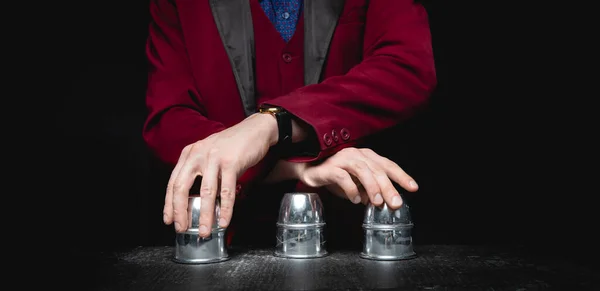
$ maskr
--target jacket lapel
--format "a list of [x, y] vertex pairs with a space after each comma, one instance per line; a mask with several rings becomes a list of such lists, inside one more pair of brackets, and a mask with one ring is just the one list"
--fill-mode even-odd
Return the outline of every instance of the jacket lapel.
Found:
[[322, 70], [326, 59], [329, 46], [340, 15], [344, 6], [345, 0], [304, 0], [304, 58], [305, 62], [304, 67], [304, 77], [306, 86], [320, 82]]
[[254, 36], [251, 11], [249, 0], [210, 0], [210, 5], [217, 27], [230, 61], [246, 115], [248, 116], [256, 112], [255, 89], [255, 83], [253, 62], [254, 58]]
[[[256, 112], [256, 103], [254, 69], [254, 34], [252, 22], [252, 17], [249, 0], [210, 0], [210, 5], [217, 27], [230, 61], [246, 115], [250, 115]], [[306, 86], [320, 82], [322, 70], [327, 56], [328, 49], [340, 15], [343, 9], [345, 0], [304, 0], [304, 77]]]

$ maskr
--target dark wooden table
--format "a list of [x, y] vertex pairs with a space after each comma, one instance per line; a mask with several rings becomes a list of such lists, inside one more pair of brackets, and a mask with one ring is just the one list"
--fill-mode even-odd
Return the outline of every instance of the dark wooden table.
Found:
[[141, 247], [119, 252], [90, 252], [81, 251], [72, 253], [67, 263], [68, 267], [62, 287], [73, 287], [77, 290], [232, 290], [568, 290], [600, 290], [599, 273], [597, 269], [554, 258], [536, 257], [521, 249], [494, 247], [454, 246], [433, 246], [415, 246], [418, 257], [407, 261], [384, 262], [361, 259], [357, 252], [343, 251], [337, 252], [333, 251], [326, 258], [301, 260], [286, 259], [274, 257], [270, 249], [254, 250], [230, 250], [231, 259], [221, 263], [206, 265], [182, 265], [172, 261], [172, 247]]

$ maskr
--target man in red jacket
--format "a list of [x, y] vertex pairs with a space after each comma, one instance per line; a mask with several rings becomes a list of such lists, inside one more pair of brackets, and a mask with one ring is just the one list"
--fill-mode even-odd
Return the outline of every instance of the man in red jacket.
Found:
[[399, 207], [402, 201], [390, 178], [409, 191], [417, 190], [416, 183], [395, 164], [370, 150], [354, 148], [370, 135], [399, 124], [412, 116], [418, 108], [424, 105], [435, 86], [436, 80], [428, 21], [425, 9], [413, 0], [212, 0], [202, 1], [175, 0], [151, 0], [151, 18], [147, 54], [151, 68], [146, 99], [149, 113], [143, 132], [146, 142], [159, 158], [174, 167], [167, 189], [164, 211], [164, 223], [174, 223], [176, 231], [185, 231], [187, 224], [187, 198], [196, 178], [201, 177], [200, 193], [202, 201], [200, 234], [208, 236], [213, 220], [215, 198], [221, 196], [221, 209], [218, 224], [226, 228], [231, 222], [236, 194], [250, 192], [251, 196], [273, 197], [268, 192], [290, 191], [297, 187], [262, 186], [266, 184], [291, 180], [310, 187], [324, 187], [357, 203], [369, 201], [377, 205], [387, 203], [392, 207]]

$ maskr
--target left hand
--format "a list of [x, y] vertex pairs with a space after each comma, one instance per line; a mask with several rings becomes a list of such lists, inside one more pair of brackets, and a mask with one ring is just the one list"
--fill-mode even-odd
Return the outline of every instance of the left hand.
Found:
[[306, 165], [300, 164], [296, 166], [295, 173], [305, 185], [316, 188], [325, 187], [334, 194], [348, 199], [356, 204], [361, 203], [365, 204], [370, 202], [377, 206], [381, 205], [385, 202], [391, 209], [398, 209], [402, 204], [402, 199], [392, 182], [398, 183], [401, 187], [410, 192], [418, 191], [418, 186], [412, 177], [405, 172], [399, 165], [367, 148], [346, 148], [317, 165]]
[[219, 227], [227, 227], [231, 219], [235, 200], [235, 192], [237, 180], [246, 170], [260, 162], [266, 155], [271, 145], [275, 144], [278, 138], [277, 123], [273, 116], [265, 114], [254, 114], [238, 124], [185, 147], [182, 152], [169, 180], [165, 200], [163, 221], [167, 224], [175, 223], [175, 230], [180, 233], [187, 230], [188, 221], [187, 208], [189, 192], [197, 176], [203, 176], [200, 189], [201, 202], [199, 235], [203, 237], [209, 237], [213, 223], [215, 200], [218, 193], [221, 199], [219, 223]]

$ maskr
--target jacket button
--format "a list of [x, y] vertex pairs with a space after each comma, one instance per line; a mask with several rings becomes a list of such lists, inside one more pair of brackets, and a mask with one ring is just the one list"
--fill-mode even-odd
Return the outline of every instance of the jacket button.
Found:
[[333, 138], [333, 140], [337, 143], [339, 141], [339, 137], [336, 131], [334, 130], [332, 130], [331, 134]]
[[240, 195], [241, 193], [242, 187], [243, 186], [239, 184], [235, 186], [237, 187], [236, 188], [235, 193], [236, 195]]
[[345, 128], [343, 128], [340, 132], [341, 136], [343, 140], [348, 140], [350, 138], [350, 134], [348, 130]]
[[332, 143], [332, 137], [327, 133], [326, 132], [323, 136], [324, 143], [328, 146], [330, 146]]
[[282, 57], [284, 61], [284, 62], [289, 63], [292, 61], [292, 57], [291, 54], [287, 53], [284, 53], [282, 56]]

